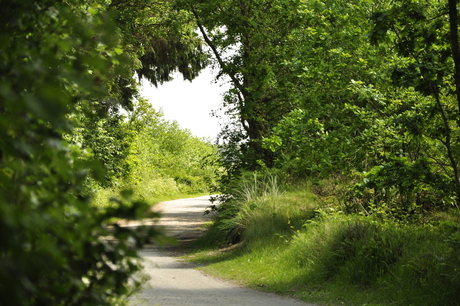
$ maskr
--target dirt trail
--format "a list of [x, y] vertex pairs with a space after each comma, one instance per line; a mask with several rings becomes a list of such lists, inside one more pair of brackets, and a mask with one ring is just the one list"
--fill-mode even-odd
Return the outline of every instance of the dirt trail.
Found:
[[[145, 259], [144, 272], [151, 276], [143, 291], [131, 299], [130, 305], [156, 305], [165, 306], [188, 305], [204, 306], [209, 305], [218, 306], [255, 305], [274, 306], [290, 306], [311, 305], [293, 299], [265, 293], [241, 287], [226, 281], [221, 280], [205, 274], [195, 269], [193, 264], [181, 261], [177, 257], [180, 252], [175, 248], [166, 248], [162, 249], [154, 246], [148, 246], [139, 253]], [[161, 203], [155, 207], [164, 213], [159, 225], [166, 227], [168, 233], [182, 241], [193, 240], [202, 233], [201, 225], [211, 218], [203, 215], [204, 209], [210, 205], [209, 197], [200, 197], [198, 198], [178, 200]]]

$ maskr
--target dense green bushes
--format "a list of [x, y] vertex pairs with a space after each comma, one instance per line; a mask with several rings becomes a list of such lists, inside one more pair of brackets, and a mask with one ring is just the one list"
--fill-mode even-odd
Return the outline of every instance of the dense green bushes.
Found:
[[[224, 108], [233, 120], [222, 133], [226, 160], [230, 172], [259, 170], [265, 167], [280, 169], [302, 178], [327, 178], [331, 176], [343, 176], [352, 184], [372, 179], [375, 205], [403, 206], [401, 210], [420, 212], [455, 207], [460, 196], [459, 143], [458, 119], [460, 115], [460, 84], [456, 66], [460, 65], [460, 56], [451, 37], [459, 36], [454, 0], [429, 2], [414, 0], [380, 1], [278, 1], [274, 7], [269, 1], [259, 0], [229, 2], [224, 6], [192, 0], [180, 0], [186, 10], [193, 6], [192, 12], [214, 54], [223, 75], [229, 76], [233, 87], [225, 97]], [[367, 193], [357, 191], [354, 196], [367, 210]], [[225, 36], [221, 34], [220, 27], [224, 24], [228, 30]], [[230, 49], [231, 56], [224, 55]]]

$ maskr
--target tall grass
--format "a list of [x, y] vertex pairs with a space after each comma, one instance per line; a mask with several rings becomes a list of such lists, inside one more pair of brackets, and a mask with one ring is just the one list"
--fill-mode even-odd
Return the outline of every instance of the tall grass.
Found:
[[[313, 213], [312, 207], [307, 207], [308, 201], [304, 201], [300, 204], [294, 201], [290, 200], [292, 193], [286, 193], [286, 185], [277, 175], [269, 173], [255, 173], [250, 176], [243, 177], [234, 190], [231, 198], [218, 207], [218, 217], [209, 233], [213, 236], [211, 240], [217, 241], [222, 245], [227, 245], [239, 242], [243, 240], [255, 240], [261, 237], [265, 238], [274, 235], [284, 235], [284, 233], [292, 232], [294, 228], [300, 228], [304, 219]], [[312, 196], [311, 194], [303, 192], [303, 195], [297, 195], [297, 197], [302, 197]]]
[[281, 186], [279, 183], [279, 178], [274, 174], [266, 173], [258, 176], [258, 173], [254, 172], [251, 177], [242, 180], [235, 191], [235, 196], [241, 203], [249, 202], [263, 198], [276, 197], [282, 194]]

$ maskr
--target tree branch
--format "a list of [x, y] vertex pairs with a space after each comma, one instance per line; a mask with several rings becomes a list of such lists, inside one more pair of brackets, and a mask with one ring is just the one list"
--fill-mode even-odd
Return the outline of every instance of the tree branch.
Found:
[[221, 68], [230, 78], [238, 92], [237, 91], [237, 96], [240, 103], [242, 106], [244, 103], [244, 99], [243, 97], [245, 94], [244, 88], [237, 78], [234, 73], [230, 73], [227, 68], [226, 64], [220, 55], [216, 47], [211, 40], [207, 34], [201, 21], [198, 12], [192, 4], [191, 9], [194, 15], [199, 29], [206, 43], [211, 49], [219, 64]]

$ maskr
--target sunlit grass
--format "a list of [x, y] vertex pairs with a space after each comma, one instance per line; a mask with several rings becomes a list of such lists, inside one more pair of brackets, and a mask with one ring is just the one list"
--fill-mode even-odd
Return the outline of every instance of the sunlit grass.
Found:
[[[193, 193], [193, 194], [181, 192], [176, 186], [174, 181], [170, 179], [160, 180], [162, 179], [157, 179], [148, 184], [140, 184], [133, 186], [123, 187], [125, 186], [116, 186], [104, 188], [98, 188], [94, 193], [91, 203], [94, 206], [103, 211], [110, 207], [113, 207], [117, 205], [112, 199], [119, 199], [121, 191], [127, 188], [133, 191], [133, 200], [139, 200], [144, 201], [153, 206], [161, 202], [169, 201], [178, 199], [193, 198], [208, 195], [207, 193]], [[155, 189], [149, 185], [155, 185]]]

